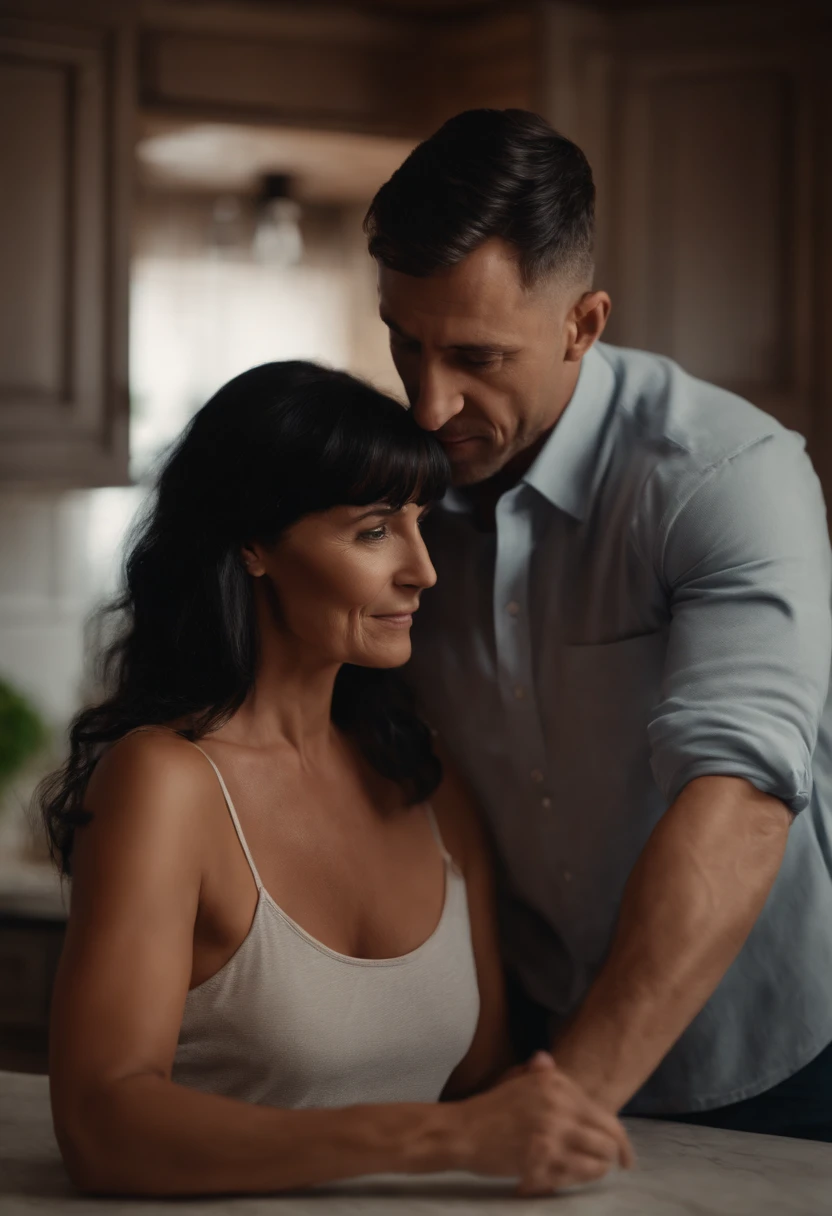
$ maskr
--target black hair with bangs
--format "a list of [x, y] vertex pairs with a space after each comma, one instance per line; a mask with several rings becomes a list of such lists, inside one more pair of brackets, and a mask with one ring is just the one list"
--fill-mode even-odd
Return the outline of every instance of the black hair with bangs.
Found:
[[[220, 726], [240, 707], [254, 683], [258, 649], [252, 582], [242, 563], [241, 548], [254, 540], [270, 544], [302, 517], [340, 505], [428, 503], [441, 497], [449, 482], [449, 466], [439, 442], [418, 427], [404, 407], [348, 374], [300, 361], [271, 363], [249, 370], [226, 384], [195, 416], [163, 465], [153, 500], [133, 534], [126, 562], [124, 591], [105, 613], [114, 614], [120, 627], [100, 658], [105, 699], [79, 713], [70, 727], [70, 753], [65, 765], [42, 784], [39, 800], [53, 856], [64, 873], [70, 873], [74, 831], [90, 818], [82, 806], [87, 784], [103, 748], [138, 726], [176, 723], [180, 733], [194, 741]], [[438, 786], [442, 768], [406, 687], [393, 671], [343, 665], [335, 682], [332, 720], [353, 738], [367, 761], [384, 776], [398, 783], [408, 804], [424, 801]]]

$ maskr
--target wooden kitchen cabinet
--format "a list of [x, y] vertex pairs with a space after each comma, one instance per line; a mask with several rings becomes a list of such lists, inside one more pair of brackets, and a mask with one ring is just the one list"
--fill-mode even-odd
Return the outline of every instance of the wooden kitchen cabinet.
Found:
[[254, 122], [422, 137], [454, 110], [479, 105], [535, 107], [588, 151], [598, 186], [598, 282], [614, 295], [608, 340], [669, 354], [693, 373], [737, 391], [806, 435], [829, 494], [832, 489], [832, 308], [826, 288], [831, 263], [830, 172], [832, 9], [821, 3], [707, 5], [533, 0], [448, 13], [399, 5], [245, 3], [227, 0], [0, 0], [0, 483], [82, 486], [125, 482], [128, 452], [127, 319], [129, 252], [128, 217], [136, 109], [180, 121]]
[[133, 156], [134, 42], [129, 5], [65, 4], [0, 0], [0, 350], [0, 483], [75, 486], [124, 483], [127, 476], [128, 387], [127, 378], [128, 207]]
[[611, 342], [669, 355], [694, 374], [738, 393], [806, 436], [829, 497], [832, 492], [832, 348], [827, 284], [830, 261], [829, 131], [832, 108], [828, 80], [832, 46], [832, 13], [821, 6], [677, 5], [639, 11], [578, 12], [572, 5], [547, 4], [541, 105], [550, 120], [578, 141], [590, 157], [598, 187], [598, 286], [610, 290], [614, 303], [606, 338]]
[[139, 95], [143, 111], [188, 119], [274, 123], [278, 125], [424, 138], [455, 112], [476, 106], [533, 106], [535, 4], [530, 0], [494, 5], [425, 5], [351, 2], [300, 5], [296, 3], [244, 4], [225, 0], [184, 4], [179, 0], [140, 0]]

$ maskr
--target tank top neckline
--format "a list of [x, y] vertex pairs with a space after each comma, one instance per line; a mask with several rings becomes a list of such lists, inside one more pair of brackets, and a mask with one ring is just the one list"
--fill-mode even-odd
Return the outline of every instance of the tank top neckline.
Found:
[[[427, 938], [412, 950], [402, 955], [375, 959], [345, 954], [331, 948], [312, 935], [282, 909], [265, 887], [255, 864], [227, 786], [216, 762], [196, 743], [191, 743], [211, 765], [222, 791], [233, 826], [255, 882], [258, 898], [250, 928], [237, 950], [218, 972], [204, 981], [206, 985], [229, 966], [251, 936], [262, 908], [267, 907], [293, 932], [313, 949], [337, 962], [360, 967], [392, 967], [414, 962], [430, 949], [443, 930], [449, 914], [452, 886], [456, 882], [463, 881], [461, 873], [445, 847], [432, 808], [426, 807], [429, 824], [443, 861], [444, 873], [444, 893], [441, 913], [436, 925]], [[189, 995], [203, 988], [201, 984], [189, 991]]]

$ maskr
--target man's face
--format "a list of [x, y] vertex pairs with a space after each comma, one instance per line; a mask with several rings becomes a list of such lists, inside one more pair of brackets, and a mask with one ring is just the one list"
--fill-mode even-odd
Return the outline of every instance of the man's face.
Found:
[[380, 316], [390, 331], [391, 352], [418, 425], [437, 434], [450, 460], [456, 485], [473, 485], [489, 478], [548, 432], [568, 402], [577, 379], [580, 356], [572, 355], [569, 319], [580, 291], [569, 292], [550, 279], [533, 288], [524, 287], [511, 246], [496, 238], [486, 242], [456, 266], [419, 278], [379, 265]]

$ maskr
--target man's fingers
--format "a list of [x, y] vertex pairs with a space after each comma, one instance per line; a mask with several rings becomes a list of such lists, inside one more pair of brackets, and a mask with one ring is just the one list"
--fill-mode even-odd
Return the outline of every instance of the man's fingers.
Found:
[[560, 1189], [571, 1186], [598, 1180], [608, 1172], [611, 1166], [610, 1160], [578, 1152], [571, 1152], [567, 1162], [536, 1162], [521, 1179], [517, 1188], [517, 1195], [524, 1197], [549, 1195]]
[[620, 1157], [620, 1146], [617, 1139], [606, 1132], [586, 1127], [580, 1127], [575, 1129], [569, 1140], [570, 1147], [582, 1155], [605, 1161], [610, 1165], [619, 1163]]
[[623, 1126], [615, 1116], [594, 1103], [589, 1103], [589, 1110], [585, 1111], [584, 1126], [588, 1128], [602, 1133], [612, 1138], [618, 1146], [618, 1161], [622, 1168], [629, 1169], [635, 1165], [635, 1156], [631, 1143]]
[[607, 1114], [608, 1121], [607, 1126], [610, 1134], [616, 1141], [619, 1147], [619, 1163], [623, 1169], [631, 1169], [635, 1164], [635, 1154], [628, 1136], [623, 1126], [615, 1116]]
[[581, 1153], [570, 1154], [569, 1162], [556, 1185], [562, 1186], [571, 1185], [593, 1181], [602, 1177], [610, 1170], [612, 1163], [607, 1159], [599, 1159], [598, 1157]]
[[619, 1123], [619, 1143], [621, 1151], [619, 1161], [623, 1169], [632, 1169], [636, 1163], [635, 1153], [630, 1140], [624, 1128]]

